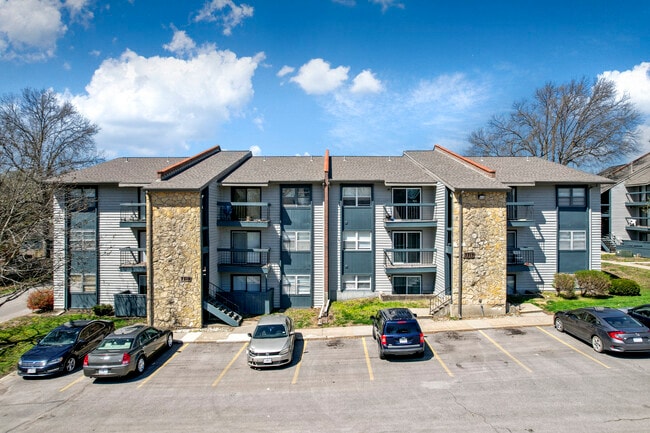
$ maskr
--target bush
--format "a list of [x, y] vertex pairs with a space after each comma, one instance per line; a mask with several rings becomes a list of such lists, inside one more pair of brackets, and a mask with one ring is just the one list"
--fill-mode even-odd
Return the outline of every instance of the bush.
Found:
[[112, 305], [108, 304], [100, 304], [92, 307], [93, 313], [98, 316], [113, 316], [114, 314], [114, 309]]
[[27, 300], [27, 307], [32, 310], [45, 311], [52, 311], [54, 307], [54, 294], [53, 289], [38, 289], [30, 293]]
[[575, 292], [575, 278], [573, 275], [564, 273], [556, 273], [554, 277], [553, 286], [556, 289], [557, 295], [567, 299], [572, 299], [576, 297]]
[[594, 297], [603, 297], [608, 295], [611, 284], [611, 281], [607, 274], [601, 271], [595, 270], [582, 270], [575, 273], [577, 284], [581, 291], [581, 296]]
[[615, 279], [611, 281], [611, 286], [609, 289], [609, 295], [628, 296], [640, 296], [640, 288], [639, 284], [635, 281], [629, 279], [621, 278], [619, 279]]

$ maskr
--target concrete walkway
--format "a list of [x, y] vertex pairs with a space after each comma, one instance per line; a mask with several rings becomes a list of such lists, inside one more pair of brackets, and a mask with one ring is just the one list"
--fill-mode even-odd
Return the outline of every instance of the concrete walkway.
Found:
[[[553, 326], [553, 315], [545, 312], [537, 306], [527, 303], [521, 305], [517, 313], [498, 317], [488, 317], [457, 320], [449, 319], [434, 319], [427, 316], [428, 310], [413, 310], [418, 316], [418, 320], [425, 335], [439, 332], [466, 331], [495, 328], [515, 328], [535, 326]], [[245, 320], [240, 327], [231, 327], [224, 325], [213, 326], [199, 330], [174, 330], [174, 337], [188, 343], [193, 342], [245, 342], [249, 340], [248, 333], [252, 333], [257, 323], [257, 320]], [[370, 325], [360, 326], [305, 328], [296, 330], [298, 337], [306, 340], [367, 337], [372, 335], [372, 329]]]

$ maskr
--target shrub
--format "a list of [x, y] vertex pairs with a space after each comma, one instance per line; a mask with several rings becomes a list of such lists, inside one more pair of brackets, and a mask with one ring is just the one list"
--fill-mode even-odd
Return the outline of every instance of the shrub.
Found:
[[581, 291], [581, 296], [596, 297], [603, 297], [608, 295], [611, 284], [611, 281], [607, 274], [601, 271], [595, 270], [582, 270], [575, 273], [577, 283]]
[[98, 316], [113, 316], [114, 314], [114, 309], [112, 305], [108, 304], [99, 304], [92, 307], [93, 313]]
[[553, 286], [556, 289], [557, 295], [567, 299], [572, 299], [576, 297], [575, 292], [575, 278], [573, 275], [564, 273], [556, 273], [554, 277]]
[[640, 288], [639, 284], [635, 281], [629, 279], [621, 278], [619, 279], [615, 279], [611, 281], [611, 286], [609, 289], [609, 294], [613, 295], [624, 296], [640, 296]]
[[31, 292], [28, 297], [27, 302], [27, 307], [32, 310], [45, 311], [49, 311], [53, 310], [54, 306], [54, 294], [53, 289], [39, 289]]

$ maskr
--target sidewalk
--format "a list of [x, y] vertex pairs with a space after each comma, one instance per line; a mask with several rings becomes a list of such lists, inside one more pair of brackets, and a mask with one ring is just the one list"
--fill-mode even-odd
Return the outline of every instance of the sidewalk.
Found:
[[[449, 319], [434, 319], [428, 316], [428, 309], [412, 309], [418, 316], [418, 320], [425, 335], [439, 332], [460, 331], [467, 331], [496, 328], [514, 328], [536, 326], [553, 326], [553, 315], [545, 312], [532, 304], [522, 304], [518, 313], [504, 316], [466, 319], [459, 320]], [[257, 320], [245, 320], [240, 327], [230, 327], [226, 325], [218, 325], [198, 330], [178, 330], [174, 331], [175, 338], [187, 343], [194, 342], [245, 342], [249, 340], [248, 333], [252, 333], [257, 323]], [[372, 330], [370, 324], [360, 326], [308, 328], [296, 330], [298, 337], [306, 340], [367, 337], [372, 335]]]

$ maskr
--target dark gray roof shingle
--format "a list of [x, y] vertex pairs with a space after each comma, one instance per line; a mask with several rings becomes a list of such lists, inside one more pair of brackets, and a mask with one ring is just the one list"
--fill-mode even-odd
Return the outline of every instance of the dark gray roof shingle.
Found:
[[166, 167], [186, 159], [182, 157], [122, 157], [101, 163], [91, 167], [65, 174], [51, 181], [66, 184], [147, 184], [155, 181], [158, 177], [157, 172]]
[[265, 185], [271, 182], [321, 182], [324, 178], [324, 157], [302, 156], [272, 156], [268, 157], [260, 156], [256, 156], [249, 159], [236, 170], [222, 179], [222, 185]]

